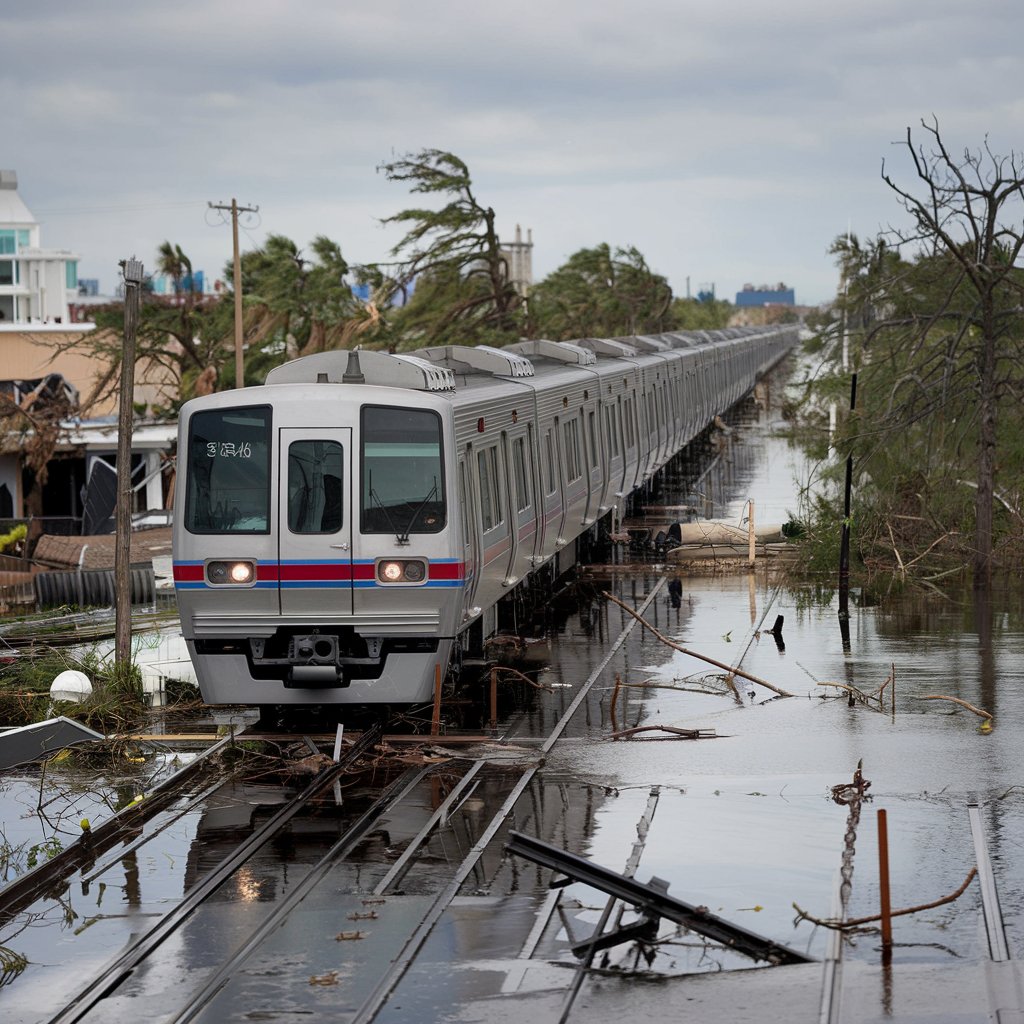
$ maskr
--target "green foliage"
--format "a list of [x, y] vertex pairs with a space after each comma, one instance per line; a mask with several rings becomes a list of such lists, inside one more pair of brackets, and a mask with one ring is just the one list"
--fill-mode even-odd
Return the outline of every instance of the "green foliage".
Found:
[[441, 208], [413, 207], [384, 219], [383, 224], [400, 224], [407, 232], [391, 252], [402, 261], [397, 272], [390, 276], [392, 290], [407, 289], [415, 282], [415, 293], [411, 303], [391, 313], [391, 338], [398, 347], [405, 349], [440, 343], [477, 344], [483, 342], [502, 344], [518, 340], [523, 326], [522, 301], [510, 279], [508, 263], [496, 232], [494, 210], [480, 203], [474, 193], [468, 167], [456, 155], [436, 149], [426, 149], [378, 167], [390, 181], [409, 183], [411, 193], [442, 197]]
[[713, 299], [702, 301], [695, 299], [678, 297], [672, 300], [670, 308], [671, 327], [676, 330], [713, 330], [726, 328], [736, 308], [727, 300]]
[[337, 243], [322, 235], [315, 237], [310, 247], [311, 258], [307, 258], [293, 241], [281, 235], [269, 235], [262, 247], [242, 255], [242, 288], [246, 306], [246, 335], [249, 340], [247, 356], [247, 375], [261, 381], [267, 370], [285, 359], [339, 347], [364, 316], [364, 308], [352, 292], [349, 266]]
[[530, 298], [531, 335], [557, 340], [565, 340], [590, 336], [611, 337], [660, 332], [671, 329], [674, 324], [671, 314], [672, 292], [667, 280], [649, 269], [642, 254], [633, 247], [612, 249], [606, 242], [593, 248], [581, 250], [571, 256], [566, 263], [533, 288]]
[[5, 551], [15, 546], [24, 542], [27, 536], [27, 526], [24, 524], [18, 524], [9, 531], [5, 533], [0, 534], [0, 552]]

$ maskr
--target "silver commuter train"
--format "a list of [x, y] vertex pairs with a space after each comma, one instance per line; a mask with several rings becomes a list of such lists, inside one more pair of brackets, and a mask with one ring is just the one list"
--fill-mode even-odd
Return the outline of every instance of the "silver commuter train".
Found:
[[184, 404], [180, 416], [173, 547], [175, 584], [182, 628], [207, 704], [291, 705], [402, 704], [425, 702], [471, 633], [480, 640], [496, 631], [499, 602], [540, 572], [553, 580], [574, 565], [579, 540], [733, 403], [798, 341], [797, 328], [790, 326], [559, 342], [529, 341], [505, 348], [444, 346], [406, 354], [334, 351], [300, 358], [270, 371], [265, 385], [206, 396]]

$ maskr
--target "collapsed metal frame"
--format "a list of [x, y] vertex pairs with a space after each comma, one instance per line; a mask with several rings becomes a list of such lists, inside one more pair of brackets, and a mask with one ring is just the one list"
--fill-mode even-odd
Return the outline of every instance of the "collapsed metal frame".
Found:
[[512, 831], [505, 845], [506, 852], [522, 857], [566, 876], [551, 881], [552, 888], [580, 882], [634, 906], [642, 920], [574, 945], [573, 952], [578, 956], [633, 940], [650, 940], [654, 938], [661, 918], [666, 918], [729, 949], [752, 959], [776, 965], [815, 963], [813, 958], [718, 917], [705, 908], [692, 905], [668, 895], [668, 882], [653, 876], [649, 883], [642, 883], [531, 836]]

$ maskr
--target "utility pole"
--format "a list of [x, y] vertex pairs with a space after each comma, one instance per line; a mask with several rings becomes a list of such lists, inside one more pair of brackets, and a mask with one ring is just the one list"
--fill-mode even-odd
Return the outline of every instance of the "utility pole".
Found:
[[240, 258], [238, 232], [238, 213], [257, 213], [260, 207], [240, 207], [236, 199], [232, 198], [230, 205], [208, 202], [208, 207], [217, 211], [226, 212], [230, 211], [232, 223], [233, 247], [234, 328], [235, 340], [235, 360], [236, 388], [244, 387], [242, 297], [240, 270]]
[[115, 524], [115, 664], [120, 668], [130, 665], [131, 647], [131, 582], [130, 559], [132, 481], [131, 453], [133, 416], [134, 370], [141, 287], [144, 279], [143, 263], [133, 259], [120, 261], [125, 285], [124, 310], [124, 346], [122, 358], [118, 422], [117, 475], [117, 498]]

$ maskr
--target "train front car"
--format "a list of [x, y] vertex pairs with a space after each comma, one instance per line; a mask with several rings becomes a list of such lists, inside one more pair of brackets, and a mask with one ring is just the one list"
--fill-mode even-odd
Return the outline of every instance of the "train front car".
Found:
[[174, 525], [174, 571], [182, 628], [207, 704], [293, 705], [406, 704], [430, 700], [436, 676], [447, 668], [453, 638], [464, 611], [462, 541], [454, 481], [451, 406], [442, 395], [452, 384], [434, 369], [407, 358], [360, 352], [366, 375], [338, 352], [297, 360], [269, 374], [267, 385], [195, 399], [182, 407], [179, 432], [179, 486]]

